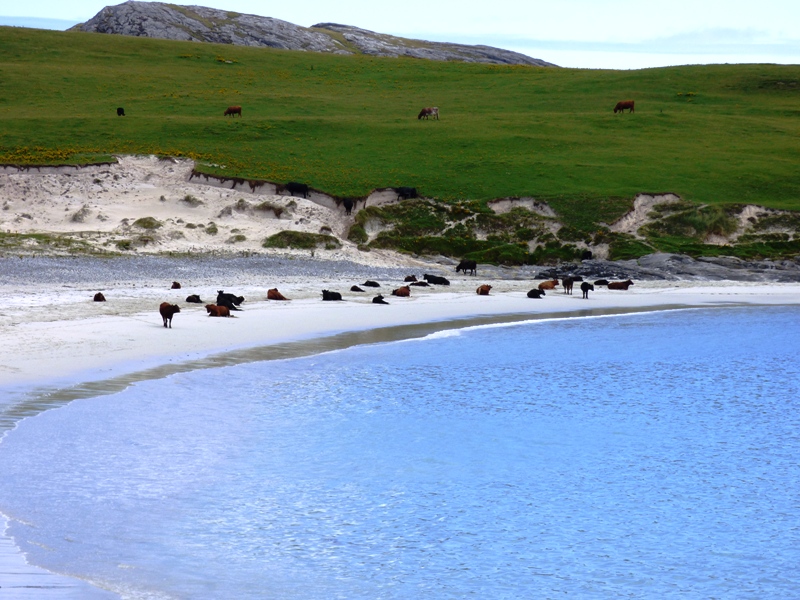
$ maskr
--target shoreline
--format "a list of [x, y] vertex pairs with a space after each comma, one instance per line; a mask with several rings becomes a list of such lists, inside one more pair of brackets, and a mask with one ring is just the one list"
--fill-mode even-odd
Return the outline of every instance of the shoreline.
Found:
[[[346, 294], [346, 302], [323, 302], [318, 291], [324, 288], [347, 290], [356, 275], [341, 273], [311, 281], [286, 279], [278, 288], [292, 300], [288, 302], [266, 301], [266, 286], [254, 286], [239, 279], [227, 287], [248, 297], [235, 319], [208, 319], [203, 306], [186, 305], [181, 299], [201, 287], [202, 297], [210, 297], [216, 286], [206, 282], [191, 289], [166, 290], [162, 280], [149, 280], [134, 285], [108, 282], [109, 303], [93, 303], [89, 292], [98, 286], [80, 283], [54, 289], [48, 284], [15, 285], [6, 296], [12, 306], [27, 307], [20, 316], [0, 322], [0, 339], [7, 351], [0, 373], [0, 392], [6, 399], [0, 405], [0, 441], [21, 420], [77, 399], [114, 393], [140, 381], [167, 377], [175, 373], [266, 360], [282, 360], [362, 345], [419, 338], [441, 331], [537, 320], [596, 317], [669, 310], [713, 308], [800, 305], [800, 284], [761, 284], [734, 282], [639, 282], [627, 292], [596, 289], [587, 300], [555, 290], [541, 300], [528, 299], [525, 292], [539, 282], [470, 277], [454, 280], [449, 288], [413, 288], [411, 299], [389, 296], [389, 289], [403, 284], [382, 282], [382, 287], [362, 295]], [[0, 536], [0, 573], [13, 575], [19, 590], [31, 590], [36, 598], [87, 598], [85, 581], [53, 573], [27, 563], [26, 556], [4, 529]], [[159, 298], [180, 304], [183, 310], [175, 316], [172, 329], [163, 328], [157, 309]], [[477, 296], [475, 286], [488, 280], [494, 287], [490, 296]], [[375, 290], [385, 294], [389, 307], [370, 303]], [[104, 590], [92, 587], [94, 598], [118, 597]]]

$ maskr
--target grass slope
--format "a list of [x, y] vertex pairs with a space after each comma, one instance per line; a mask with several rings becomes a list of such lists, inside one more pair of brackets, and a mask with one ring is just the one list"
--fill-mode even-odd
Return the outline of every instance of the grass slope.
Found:
[[[527, 195], [548, 200], [567, 221], [586, 231], [590, 223], [621, 215], [637, 192], [672, 192], [701, 203], [754, 203], [774, 208], [800, 210], [800, 66], [752, 65], [695, 66], [627, 71], [552, 69], [331, 55], [70, 32], [57, 32], [1, 27], [0, 32], [0, 163], [86, 162], [114, 153], [152, 153], [193, 157], [207, 164], [205, 171], [276, 181], [297, 180], [338, 196], [362, 196], [379, 187], [407, 185], [445, 201]], [[441, 121], [417, 121], [420, 107], [439, 105]], [[612, 114], [616, 100], [635, 98], [635, 114]], [[223, 118], [225, 106], [243, 105], [242, 119]], [[117, 118], [115, 107], [123, 105], [128, 116]]]

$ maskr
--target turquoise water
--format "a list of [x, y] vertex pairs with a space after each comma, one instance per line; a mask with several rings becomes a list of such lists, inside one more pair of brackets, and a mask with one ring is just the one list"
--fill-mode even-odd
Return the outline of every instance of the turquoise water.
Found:
[[357, 347], [307, 358], [208, 369], [141, 383], [115, 395], [76, 401], [22, 422], [0, 443], [0, 511], [12, 517], [11, 532], [35, 564], [97, 582], [130, 598], [418, 599], [619, 598], [791, 598], [800, 596], [800, 433], [797, 400], [800, 396], [800, 312], [796, 307], [678, 311], [600, 318], [571, 319], [460, 330], [409, 341]]

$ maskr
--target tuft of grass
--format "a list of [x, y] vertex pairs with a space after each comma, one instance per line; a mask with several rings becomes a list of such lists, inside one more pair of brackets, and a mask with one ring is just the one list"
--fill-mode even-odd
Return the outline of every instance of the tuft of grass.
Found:
[[287, 230], [271, 236], [265, 239], [262, 245], [265, 248], [279, 248], [310, 249], [323, 248], [331, 250], [341, 248], [341, 242], [336, 238], [330, 235], [309, 233]]
[[154, 230], [162, 227], [164, 225], [159, 221], [152, 217], [142, 217], [133, 222], [132, 226], [147, 230]]

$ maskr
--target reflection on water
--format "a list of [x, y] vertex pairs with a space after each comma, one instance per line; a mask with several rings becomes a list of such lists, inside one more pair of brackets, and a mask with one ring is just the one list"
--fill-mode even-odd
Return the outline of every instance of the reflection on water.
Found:
[[360, 346], [328, 354], [180, 373], [67, 405], [23, 422], [0, 446], [0, 508], [16, 519], [11, 530], [35, 561], [55, 570], [92, 577], [135, 598], [325, 598], [716, 597], [787, 598], [799, 590], [800, 507], [796, 498], [798, 441], [797, 308], [683, 311], [481, 328], [401, 342]]

